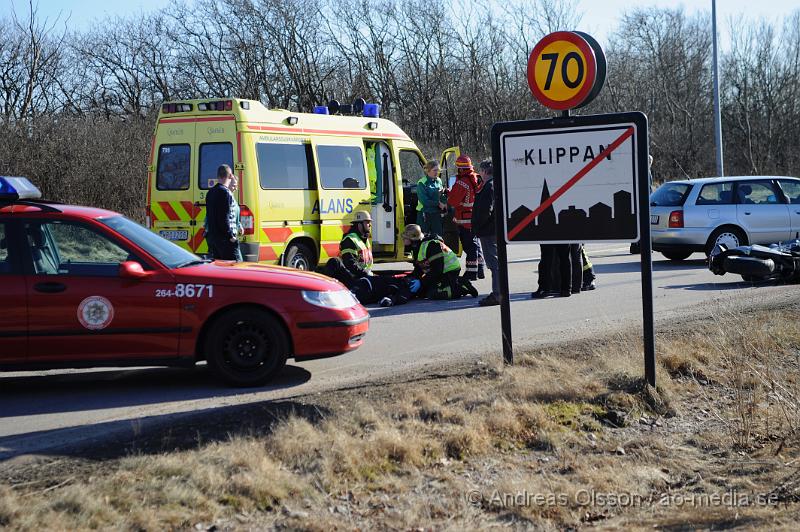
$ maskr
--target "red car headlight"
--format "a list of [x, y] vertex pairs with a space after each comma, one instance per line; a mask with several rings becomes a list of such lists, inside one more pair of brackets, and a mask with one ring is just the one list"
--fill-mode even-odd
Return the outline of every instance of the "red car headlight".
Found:
[[308, 303], [316, 306], [333, 309], [343, 309], [350, 308], [359, 304], [357, 300], [350, 291], [346, 290], [326, 291], [304, 291], [300, 292], [304, 300]]

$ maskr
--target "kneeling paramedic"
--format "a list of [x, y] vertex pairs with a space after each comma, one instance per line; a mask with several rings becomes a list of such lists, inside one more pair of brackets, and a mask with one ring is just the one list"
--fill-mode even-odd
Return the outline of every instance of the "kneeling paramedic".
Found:
[[411, 285], [412, 292], [419, 293], [419, 297], [423, 297], [431, 299], [455, 299], [467, 294], [477, 297], [479, 291], [466, 279], [460, 276], [460, 264], [457, 256], [443, 241], [438, 235], [430, 234], [423, 235], [420, 225], [412, 224], [406, 227], [402, 235], [406, 249], [410, 249], [415, 267], [412, 276], [417, 278], [419, 284], [412, 280]]
[[412, 297], [405, 280], [376, 276], [372, 272], [373, 260], [370, 241], [371, 231], [371, 215], [364, 211], [358, 211], [350, 229], [343, 237], [339, 245], [340, 257], [330, 258], [325, 267], [325, 273], [343, 283], [352, 291], [362, 304], [368, 304], [378, 302], [383, 306], [390, 306], [407, 302]]

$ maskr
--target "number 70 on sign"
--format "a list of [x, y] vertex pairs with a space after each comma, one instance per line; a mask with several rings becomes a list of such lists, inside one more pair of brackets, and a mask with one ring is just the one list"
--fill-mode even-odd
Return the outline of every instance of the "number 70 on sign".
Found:
[[602, 49], [594, 38], [582, 32], [568, 32], [562, 31], [549, 34], [536, 45], [530, 55], [527, 68], [528, 82], [534, 97], [546, 107], [562, 111], [586, 105], [597, 96], [604, 82], [606, 69], [605, 57]]

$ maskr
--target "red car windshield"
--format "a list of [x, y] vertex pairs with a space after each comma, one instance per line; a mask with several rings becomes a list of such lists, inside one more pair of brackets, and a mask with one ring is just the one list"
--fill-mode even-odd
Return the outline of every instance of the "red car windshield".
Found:
[[98, 220], [117, 233], [133, 242], [170, 269], [206, 262], [196, 255], [159, 236], [140, 225], [122, 216], [116, 216]]

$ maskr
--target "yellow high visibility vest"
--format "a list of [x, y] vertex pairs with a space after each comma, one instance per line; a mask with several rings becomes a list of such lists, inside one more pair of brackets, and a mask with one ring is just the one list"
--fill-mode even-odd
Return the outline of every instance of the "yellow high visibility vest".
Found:
[[[432, 238], [422, 242], [418, 252], [417, 261], [422, 262], [426, 261], [430, 262], [439, 258], [444, 257], [444, 264], [443, 273], [447, 273], [456, 270], [460, 270], [460, 264], [457, 255], [441, 240], [437, 238]], [[437, 241], [440, 245], [442, 252], [427, 258], [427, 248], [431, 241]]]
[[343, 240], [350, 240], [355, 243], [358, 251], [350, 249], [342, 249], [340, 244], [340, 255], [349, 254], [357, 255], [357, 259], [362, 268], [368, 271], [370, 271], [373, 265], [373, 258], [369, 241], [364, 242], [357, 234], [350, 232], [344, 235]]

